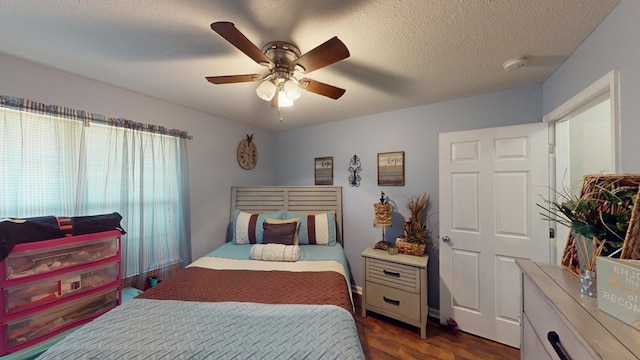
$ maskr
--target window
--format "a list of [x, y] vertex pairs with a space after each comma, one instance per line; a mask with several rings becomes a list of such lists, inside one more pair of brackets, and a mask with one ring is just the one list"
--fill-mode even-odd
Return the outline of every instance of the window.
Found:
[[169, 269], [179, 269], [191, 261], [190, 250], [188, 167], [186, 145], [186, 133], [177, 136], [161, 128], [121, 119], [107, 119], [102, 116], [54, 106], [48, 106], [16, 98], [0, 97], [0, 199], [0, 217], [14, 217], [18, 218], [50, 215], [63, 216], [81, 216], [117, 212], [123, 216], [122, 225], [127, 232], [122, 241], [123, 277], [132, 277], [140, 287], [147, 276], [152, 274], [161, 278], [169, 275]]

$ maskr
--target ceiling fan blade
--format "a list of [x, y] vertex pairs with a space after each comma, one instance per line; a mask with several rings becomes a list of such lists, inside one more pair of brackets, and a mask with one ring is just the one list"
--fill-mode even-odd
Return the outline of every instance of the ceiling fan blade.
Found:
[[304, 78], [299, 81], [303, 84], [307, 83], [308, 85], [305, 87], [303, 86], [304, 89], [311, 92], [328, 97], [334, 99], [338, 99], [344, 94], [346, 90], [327, 84], [307, 78]]
[[324, 43], [304, 54], [295, 61], [294, 65], [299, 65], [304, 68], [304, 73], [308, 73], [339, 61], [349, 57], [350, 53], [344, 43], [335, 36]]
[[278, 94], [275, 94], [271, 100], [271, 107], [274, 108], [278, 108], [279, 106], [278, 98]]
[[256, 63], [267, 66], [273, 63], [259, 48], [248, 39], [237, 29], [233, 23], [229, 22], [215, 22], [211, 24], [212, 31], [213, 30], [229, 42], [256, 62]]
[[207, 81], [208, 81], [214, 84], [226, 84], [233, 83], [250, 82], [257, 81], [262, 79], [262, 75], [256, 74], [247, 74], [245, 75], [236, 75], [216, 76], [212, 76], [206, 77]]

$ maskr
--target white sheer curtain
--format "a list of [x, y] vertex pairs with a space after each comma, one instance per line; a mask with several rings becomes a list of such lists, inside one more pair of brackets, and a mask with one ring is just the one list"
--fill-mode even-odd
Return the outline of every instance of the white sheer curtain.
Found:
[[122, 119], [107, 119], [102, 116], [54, 106], [49, 106], [11, 97], [0, 97], [0, 217], [29, 217], [50, 215], [79, 216], [117, 212], [124, 216], [121, 224], [127, 232], [122, 241], [123, 277], [128, 278], [126, 284], [143, 288], [146, 277], [153, 275], [163, 279], [190, 262], [190, 221], [187, 137], [186, 133], [167, 130]]

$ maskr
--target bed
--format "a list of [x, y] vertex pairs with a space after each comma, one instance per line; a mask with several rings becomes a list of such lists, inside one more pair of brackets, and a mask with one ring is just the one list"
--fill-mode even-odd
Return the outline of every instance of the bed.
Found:
[[232, 187], [228, 242], [193, 263], [177, 274], [72, 333], [42, 355], [41, 359], [295, 359], [365, 359], [354, 319], [354, 305], [351, 296], [349, 268], [341, 242], [342, 206], [340, 187]]

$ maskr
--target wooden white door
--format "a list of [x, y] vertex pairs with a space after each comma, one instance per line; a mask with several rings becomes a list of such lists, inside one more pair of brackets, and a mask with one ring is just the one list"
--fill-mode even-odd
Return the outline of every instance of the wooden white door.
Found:
[[439, 196], [440, 238], [439, 246], [440, 296], [440, 320], [444, 324], [449, 317], [457, 321], [459, 328], [463, 331], [515, 347], [520, 346], [520, 309], [521, 287], [520, 272], [514, 260], [522, 258], [545, 262], [549, 261], [549, 223], [543, 220], [536, 203], [542, 203], [549, 195], [549, 152], [548, 137], [549, 125], [545, 123], [530, 124], [439, 134]]

